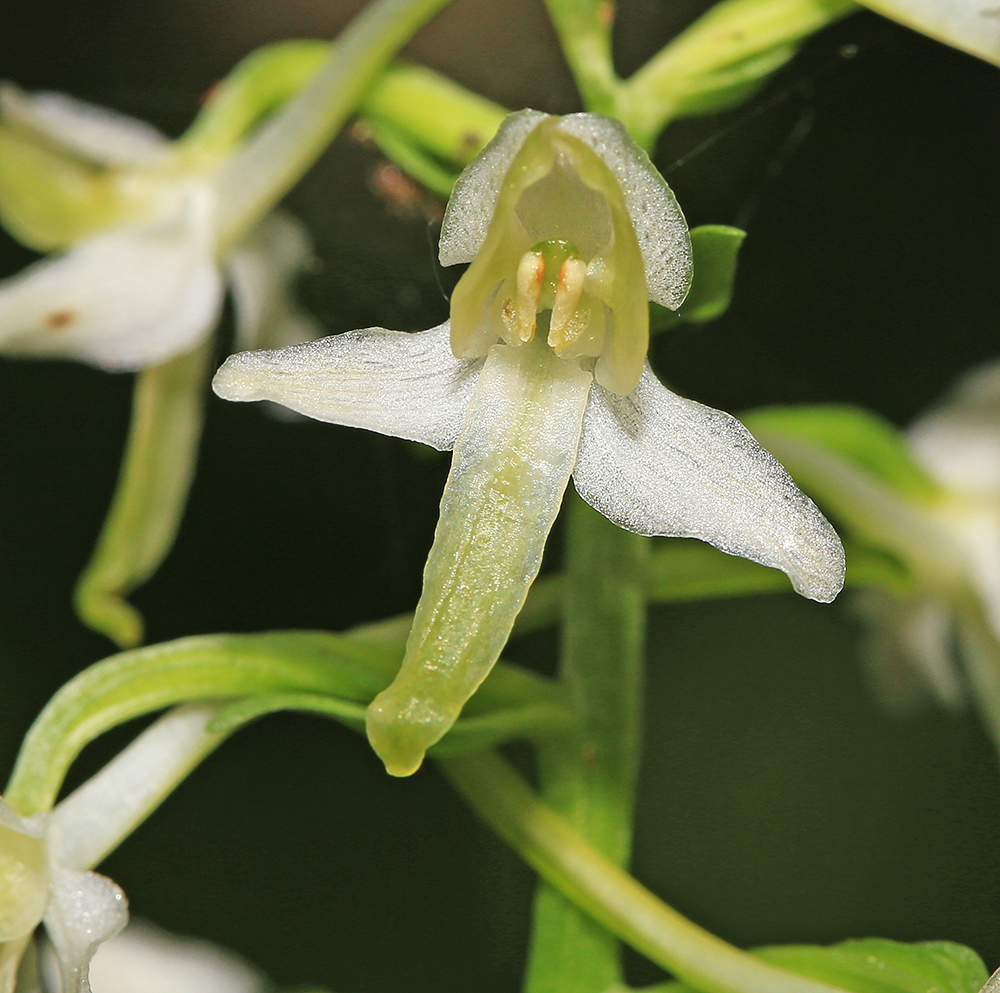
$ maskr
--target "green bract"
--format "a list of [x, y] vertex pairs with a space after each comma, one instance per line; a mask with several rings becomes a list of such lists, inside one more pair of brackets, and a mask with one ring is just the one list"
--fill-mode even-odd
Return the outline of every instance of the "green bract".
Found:
[[620, 527], [642, 534], [698, 537], [727, 552], [785, 570], [799, 593], [824, 602], [834, 599], [844, 580], [843, 548], [826, 519], [736, 419], [665, 390], [646, 363], [649, 298], [676, 310], [691, 282], [691, 248], [684, 219], [670, 189], [617, 121], [591, 113], [559, 118], [529, 110], [512, 116], [458, 181], [441, 229], [441, 263], [472, 262], [453, 295], [451, 321], [415, 335], [373, 327], [285, 349], [237, 354], [215, 376], [215, 392], [233, 401], [271, 399], [320, 420], [365, 428], [455, 451], [422, 592], [398, 677], [368, 708], [368, 737], [392, 774], [407, 775], [419, 767], [425, 751], [445, 734], [496, 660], [541, 563], [542, 551], [571, 475], [579, 495]]

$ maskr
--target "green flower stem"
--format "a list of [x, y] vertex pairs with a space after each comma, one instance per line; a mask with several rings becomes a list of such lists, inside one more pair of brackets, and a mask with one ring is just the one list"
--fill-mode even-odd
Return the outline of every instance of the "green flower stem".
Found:
[[[322, 713], [362, 730], [366, 705], [390, 682], [402, 659], [402, 643], [388, 640], [365, 642], [353, 636], [308, 631], [193, 637], [120, 654], [93, 665], [62, 687], [45, 707], [27, 735], [4, 797], [23, 817], [51, 808], [71, 763], [85, 745], [113, 726], [177, 703], [201, 700], [231, 700], [209, 730], [228, 733], [245, 721], [275, 710], [296, 709]], [[502, 663], [465, 712], [447, 746], [439, 752], [486, 747], [514, 737], [543, 737], [565, 730], [571, 719], [559, 687], [531, 673]]]
[[[634, 798], [641, 739], [642, 677], [646, 595], [645, 566], [649, 540], [617, 528], [573, 494], [568, 500], [567, 566], [565, 581], [563, 647], [559, 672], [578, 722], [574, 733], [542, 743], [539, 749], [543, 793], [547, 802], [615, 866], [626, 866], [631, 852]], [[526, 989], [529, 993], [600, 993], [621, 982], [619, 941], [557, 889], [543, 884], [537, 893]]]
[[614, 0], [546, 0], [549, 15], [555, 27], [566, 59], [571, 69], [587, 110], [616, 116], [617, 96], [621, 83], [614, 70], [611, 46], [611, 30], [615, 8]]
[[586, 841], [565, 820], [547, 807], [497, 754], [485, 753], [440, 761], [447, 776], [480, 817], [498, 832], [548, 883], [635, 949], [704, 993], [833, 993], [838, 988], [797, 976], [759, 960], [698, 927], [664, 903]]
[[140, 614], [123, 598], [154, 573], [170, 549], [178, 529], [194, 473], [203, 420], [205, 389], [212, 352], [210, 343], [166, 363], [140, 372], [136, 379], [131, 426], [114, 499], [92, 556], [74, 591], [76, 607], [83, 622], [112, 639], [120, 647], [132, 647], [142, 642], [143, 624]]
[[226, 155], [265, 117], [279, 107], [314, 77], [332, 51], [332, 43], [318, 40], [289, 40], [261, 47], [248, 55], [220, 82], [210, 91], [203, 107], [193, 123], [177, 142], [177, 147], [193, 160], [210, 159]]
[[263, 125], [241, 149], [221, 167], [215, 181], [220, 252], [225, 253], [286, 194], [318, 157], [401, 46], [420, 27], [446, 4], [449, 0], [373, 0], [342, 33], [327, 60], [309, 84]]
[[449, 197], [458, 172], [443, 168], [437, 160], [428, 155], [393, 126], [370, 118], [365, 118], [365, 125], [372, 140], [380, 148], [384, 155], [423, 186], [443, 199]]
[[793, 54], [795, 45], [828, 24], [858, 9], [854, 0], [722, 0], [663, 49], [625, 83], [619, 98], [618, 114], [640, 145], [648, 148], [671, 119], [683, 113], [712, 112], [743, 101], [773, 71]]
[[364, 99], [361, 106], [363, 116], [370, 122], [386, 124], [431, 155], [457, 166], [465, 166], [493, 136], [508, 113], [507, 109], [467, 90], [426, 67], [397, 63], [388, 69]]

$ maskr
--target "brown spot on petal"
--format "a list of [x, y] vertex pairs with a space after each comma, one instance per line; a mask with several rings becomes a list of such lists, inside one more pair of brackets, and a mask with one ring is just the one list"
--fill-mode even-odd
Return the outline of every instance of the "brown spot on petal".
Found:
[[61, 330], [72, 324], [77, 320], [77, 316], [76, 312], [70, 309], [64, 309], [51, 312], [47, 315], [43, 321], [43, 326], [48, 330]]

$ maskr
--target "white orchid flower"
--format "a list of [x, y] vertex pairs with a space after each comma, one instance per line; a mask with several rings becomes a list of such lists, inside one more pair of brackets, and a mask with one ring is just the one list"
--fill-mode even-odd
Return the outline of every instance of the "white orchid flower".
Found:
[[0, 284], [0, 353], [72, 358], [110, 370], [134, 370], [158, 364], [193, 348], [214, 329], [221, 308], [227, 271], [243, 336], [266, 325], [274, 340], [301, 341], [316, 335], [317, 327], [290, 304], [289, 283], [310, 256], [308, 237], [299, 222], [285, 214], [272, 214], [235, 249], [221, 246], [215, 221], [213, 176], [226, 159], [221, 155], [195, 155], [142, 122], [56, 93], [28, 94], [7, 83], [0, 88], [0, 219], [15, 236], [38, 250], [63, 252], [38, 262]]
[[832, 601], [843, 584], [844, 552], [833, 529], [777, 462], [729, 415], [678, 396], [661, 385], [646, 362], [649, 298], [676, 310], [690, 283], [691, 254], [686, 224], [671, 190], [618, 122], [597, 114], [558, 118], [527, 110], [512, 116], [458, 180], [444, 219], [439, 247], [442, 264], [472, 262], [451, 298], [451, 321], [416, 335], [372, 327], [285, 349], [231, 356], [215, 377], [214, 390], [227, 400], [273, 400], [313, 417], [455, 450], [420, 599], [399, 676], [368, 709], [368, 736], [391, 774], [408, 775], [420, 765], [425, 750], [445, 733], [496, 660], [539, 567], [544, 545], [571, 475], [581, 496], [616, 524], [644, 535], [698, 536], [727, 552], [783, 569], [802, 595]]
[[125, 895], [112, 881], [90, 870], [124, 839], [219, 741], [221, 736], [206, 729], [219, 708], [208, 704], [176, 708], [145, 731], [113, 761], [50, 811], [23, 818], [0, 797], [0, 993], [12, 993], [19, 964], [37, 925], [43, 921], [57, 957], [63, 993], [90, 993], [89, 966], [97, 947], [125, 927], [128, 917]]
[[[944, 402], [917, 419], [905, 434], [912, 456], [940, 488], [939, 498], [918, 509], [925, 533], [913, 533], [912, 540], [898, 551], [910, 566], [916, 579], [913, 597], [874, 603], [868, 614], [876, 621], [876, 636], [882, 643], [875, 657], [883, 674], [890, 668], [895, 654], [903, 694], [909, 689], [904, 666], [909, 666], [943, 705], [954, 707], [962, 701], [964, 679], [968, 679], [986, 710], [1000, 720], [1000, 361], [973, 370], [961, 378]], [[966, 675], [962, 677], [956, 665], [956, 647]]]

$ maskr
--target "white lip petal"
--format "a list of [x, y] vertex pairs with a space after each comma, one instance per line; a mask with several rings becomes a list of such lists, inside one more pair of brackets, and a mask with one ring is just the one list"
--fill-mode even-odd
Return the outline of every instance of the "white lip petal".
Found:
[[834, 530], [812, 501], [799, 490], [783, 467], [730, 415], [680, 397], [663, 387], [647, 365], [639, 384], [628, 396], [616, 396], [595, 383], [588, 405], [574, 483], [582, 498], [619, 526], [639, 534], [696, 537], [730, 553], [785, 571], [800, 594], [822, 602], [832, 601], [843, 586], [845, 564], [843, 548]]
[[193, 347], [214, 327], [221, 303], [222, 283], [214, 261], [211, 237], [211, 205], [205, 191], [195, 188], [185, 200], [177, 216], [169, 221], [119, 228], [83, 242], [65, 255], [43, 260], [0, 285], [0, 351], [24, 355], [73, 358], [111, 370], [133, 370], [161, 362]]
[[138, 119], [56, 92], [27, 93], [12, 83], [0, 84], [0, 117], [29, 130], [51, 142], [55, 146], [101, 165], [146, 165], [170, 155], [171, 143], [157, 129]]
[[592, 148], [611, 170], [618, 181], [642, 253], [648, 294], [652, 301], [675, 311], [685, 299], [692, 280], [692, 250], [686, 220], [673, 192], [651, 162], [648, 156], [633, 140], [621, 122], [600, 114], [580, 113], [562, 117], [557, 130], [576, 137]]
[[99, 945], [120, 931], [128, 921], [128, 903], [122, 891], [110, 880], [100, 874], [56, 867], [50, 889], [50, 899], [45, 918], [45, 925], [61, 966], [64, 993], [91, 993], [89, 978], [90, 961]]
[[491, 349], [470, 404], [441, 503], [441, 513], [424, 572], [424, 582], [401, 668], [394, 682], [369, 706], [367, 724], [370, 742], [392, 775], [410, 775], [421, 763], [424, 751], [444, 735], [495, 663], [540, 566], [544, 546], [560, 506], [573, 464], [592, 375], [558, 358], [539, 341], [523, 346], [496, 345]]
[[312, 243], [305, 225], [292, 215], [279, 211], [268, 214], [226, 258], [226, 267], [235, 305], [236, 343], [239, 350], [292, 345], [317, 338], [322, 334], [319, 324], [297, 306], [292, 292], [294, 279], [313, 259]]
[[483, 360], [459, 360], [451, 353], [449, 321], [437, 327], [420, 333], [406, 333], [377, 328], [358, 330], [278, 350], [239, 353], [226, 360], [213, 381], [213, 390], [224, 399], [242, 401], [271, 400], [315, 419], [422, 442], [442, 451], [453, 448]]

